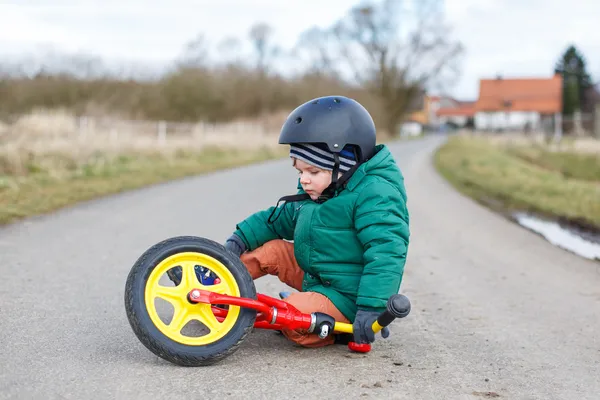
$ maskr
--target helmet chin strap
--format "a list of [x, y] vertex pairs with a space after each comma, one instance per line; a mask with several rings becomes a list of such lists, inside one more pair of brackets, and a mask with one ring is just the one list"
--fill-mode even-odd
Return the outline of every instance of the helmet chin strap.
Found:
[[332, 172], [332, 178], [331, 182], [329, 186], [323, 190], [322, 194], [318, 198], [317, 202], [321, 203], [333, 197], [343, 182], [338, 181], [339, 169], [340, 162], [338, 153], [333, 153], [334, 161], [334, 166]]
[[362, 159], [362, 155], [358, 147], [354, 147], [353, 150], [354, 156], [357, 161], [349, 170], [342, 174], [338, 180], [340, 162], [338, 153], [333, 153], [334, 161], [334, 167], [332, 173], [332, 182], [323, 192], [319, 197], [317, 202], [322, 203], [335, 196], [336, 192], [341, 188], [345, 187], [346, 183], [353, 174], [360, 166], [364, 162], [369, 161], [366, 159]]
[[[362, 163], [363, 162], [358, 162], [338, 178], [340, 162], [338, 153], [333, 153], [334, 161], [334, 167], [332, 171], [332, 181], [329, 186], [325, 189], [315, 202], [321, 204], [335, 196], [337, 191], [345, 186], [345, 184]], [[299, 194], [284, 196], [279, 199], [275, 207], [269, 217], [267, 222], [271, 223], [275, 222], [279, 217], [284, 207], [279, 207], [280, 201], [289, 202], [293, 202], [302, 201], [310, 199], [310, 195], [306, 194]], [[276, 217], [273, 220], [272, 218], [278, 208], [280, 210]]]

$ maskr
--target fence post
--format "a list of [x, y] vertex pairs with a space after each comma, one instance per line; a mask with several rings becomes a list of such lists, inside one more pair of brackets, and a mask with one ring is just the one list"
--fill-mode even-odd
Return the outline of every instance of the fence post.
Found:
[[159, 121], [158, 124], [158, 141], [160, 145], [164, 145], [166, 141], [166, 136], [167, 130], [166, 121]]
[[578, 110], [575, 110], [573, 114], [574, 128], [574, 133], [576, 137], [579, 137], [584, 136], [583, 126], [582, 119], [582, 115], [581, 110], [577, 109]]
[[113, 127], [110, 131], [110, 140], [112, 143], [116, 143], [118, 140], [118, 129]]
[[88, 127], [88, 117], [86, 116], [79, 116], [78, 119], [78, 136], [80, 140], [84, 140], [85, 139]]
[[593, 128], [595, 137], [600, 140], [600, 103], [595, 105], [594, 114], [594, 123]]
[[560, 111], [554, 114], [554, 141], [557, 143], [561, 141], [562, 137], [562, 115]]

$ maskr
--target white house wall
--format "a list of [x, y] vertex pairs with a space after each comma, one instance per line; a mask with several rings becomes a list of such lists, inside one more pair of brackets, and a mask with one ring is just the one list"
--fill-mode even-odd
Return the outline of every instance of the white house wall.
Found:
[[400, 132], [401, 136], [416, 136], [420, 135], [423, 131], [423, 129], [420, 123], [414, 122], [407, 122], [402, 124], [400, 128]]
[[540, 121], [540, 114], [537, 112], [527, 112], [516, 111], [512, 112], [476, 112], [474, 121], [476, 129], [486, 130], [505, 129], [523, 129], [528, 122], [533, 129], [537, 127]]

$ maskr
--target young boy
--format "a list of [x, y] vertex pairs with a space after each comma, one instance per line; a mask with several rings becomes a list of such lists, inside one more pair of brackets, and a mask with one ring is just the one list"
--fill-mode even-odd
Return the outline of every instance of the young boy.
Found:
[[[311, 100], [295, 109], [288, 117], [281, 130], [279, 144], [289, 144], [292, 163], [299, 173], [298, 194], [284, 197], [285, 203], [253, 214], [238, 224], [234, 233], [225, 243], [226, 248], [239, 256], [254, 280], [267, 274], [278, 276], [281, 281], [298, 290], [284, 299], [302, 312], [324, 312], [340, 321], [353, 323], [354, 341], [358, 343], [372, 343], [375, 337], [370, 325], [385, 308], [388, 298], [399, 291], [409, 244], [409, 216], [403, 176], [386, 145], [376, 145], [375, 125], [368, 111], [356, 101], [342, 96], [328, 96]], [[334, 337], [323, 339], [303, 331], [284, 330], [283, 334], [292, 341], [306, 347], [320, 347], [334, 343]]]

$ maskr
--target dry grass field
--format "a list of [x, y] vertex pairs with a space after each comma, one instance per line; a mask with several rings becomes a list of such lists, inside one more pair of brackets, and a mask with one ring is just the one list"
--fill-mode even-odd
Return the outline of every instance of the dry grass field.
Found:
[[79, 118], [65, 111], [39, 111], [22, 117], [10, 124], [0, 124], [0, 224], [11, 222], [17, 219], [54, 210], [73, 203], [112, 193], [213, 170], [256, 162], [287, 155], [287, 148], [276, 143], [282, 116], [260, 121], [241, 121], [213, 126], [202, 124], [167, 124], [100, 118]]

